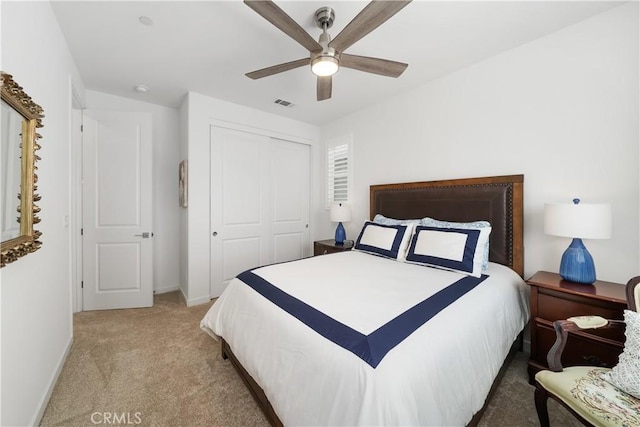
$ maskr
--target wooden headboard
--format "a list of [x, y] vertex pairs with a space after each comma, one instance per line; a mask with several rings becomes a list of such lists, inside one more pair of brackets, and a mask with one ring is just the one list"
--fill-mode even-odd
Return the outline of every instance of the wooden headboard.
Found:
[[370, 186], [370, 216], [371, 220], [378, 213], [391, 218], [404, 219], [430, 217], [444, 221], [467, 222], [482, 220], [489, 221], [493, 227], [490, 237], [490, 261], [509, 266], [522, 277], [524, 273], [523, 242], [523, 187], [524, 175], [502, 176], [377, 185]]

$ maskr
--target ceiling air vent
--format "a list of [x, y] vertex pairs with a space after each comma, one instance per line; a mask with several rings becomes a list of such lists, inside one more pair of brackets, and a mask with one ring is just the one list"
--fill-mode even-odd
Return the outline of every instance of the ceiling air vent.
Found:
[[279, 99], [277, 99], [273, 102], [280, 105], [281, 105], [285, 107], [291, 107], [295, 104], [293, 104], [291, 102]]

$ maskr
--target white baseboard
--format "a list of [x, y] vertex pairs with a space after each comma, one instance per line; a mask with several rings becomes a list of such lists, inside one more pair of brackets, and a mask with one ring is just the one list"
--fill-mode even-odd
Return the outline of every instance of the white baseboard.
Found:
[[35, 426], [39, 425], [56, 384], [60, 374], [70, 352], [73, 342], [73, 334], [70, 338], [65, 350], [63, 353], [61, 358], [58, 362], [58, 364], [52, 376], [48, 387], [40, 402], [39, 409], [31, 425]]
[[207, 296], [207, 297], [198, 298], [189, 300], [186, 300], [186, 305], [189, 307], [197, 305], [205, 304], [210, 302], [211, 300], [211, 298]]
[[170, 286], [162, 288], [158, 288], [154, 289], [154, 294], [160, 294], [177, 291], [181, 288], [177, 285], [174, 286]]
[[183, 288], [179, 286], [178, 290], [180, 291], [180, 295], [181, 299], [185, 304], [185, 305], [189, 307], [203, 304], [211, 302], [211, 298], [207, 296], [198, 298], [190, 299], [186, 296]]
[[180, 294], [183, 301], [188, 307], [208, 303], [212, 300], [209, 296], [192, 299], [188, 299], [184, 293], [184, 289], [180, 288]]

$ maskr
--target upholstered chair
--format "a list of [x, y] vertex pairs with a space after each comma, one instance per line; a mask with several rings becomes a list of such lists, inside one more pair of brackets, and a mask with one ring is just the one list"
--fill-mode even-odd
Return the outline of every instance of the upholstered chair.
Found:
[[[586, 426], [618, 426], [623, 427], [640, 426], [640, 314], [637, 310], [640, 306], [640, 275], [629, 280], [626, 290], [629, 310], [624, 311], [624, 321], [607, 320], [598, 316], [580, 316], [554, 322], [557, 338], [547, 356], [549, 369], [538, 372], [535, 377], [535, 403], [541, 427], [549, 427], [549, 418], [547, 410], [547, 400], [550, 396], [565, 407]], [[561, 367], [561, 355], [568, 337], [568, 332], [594, 328], [625, 327], [625, 346], [617, 365], [611, 369], [588, 366]]]

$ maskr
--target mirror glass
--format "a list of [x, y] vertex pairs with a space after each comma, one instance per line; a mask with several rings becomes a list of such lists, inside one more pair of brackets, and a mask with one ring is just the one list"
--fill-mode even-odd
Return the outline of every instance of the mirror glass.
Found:
[[19, 212], [19, 196], [21, 185], [21, 153], [20, 153], [22, 133], [22, 125], [24, 118], [10, 106], [6, 102], [2, 101], [1, 108], [1, 163], [2, 179], [1, 190], [2, 204], [1, 241], [3, 242], [19, 237], [20, 233], [20, 224], [18, 220]]
[[40, 147], [37, 141], [40, 137], [36, 130], [42, 126], [41, 120], [44, 116], [42, 108], [31, 99], [9, 74], [0, 71], [1, 111], [0, 135], [1, 139], [0, 176], [0, 191], [2, 199], [0, 206], [0, 234], [2, 239], [0, 249], [0, 268], [30, 253], [35, 252], [41, 245], [39, 238], [42, 234], [32, 227], [40, 221], [37, 214], [40, 210], [34, 203], [41, 198], [36, 192], [37, 188], [36, 161], [40, 159], [35, 153]]

